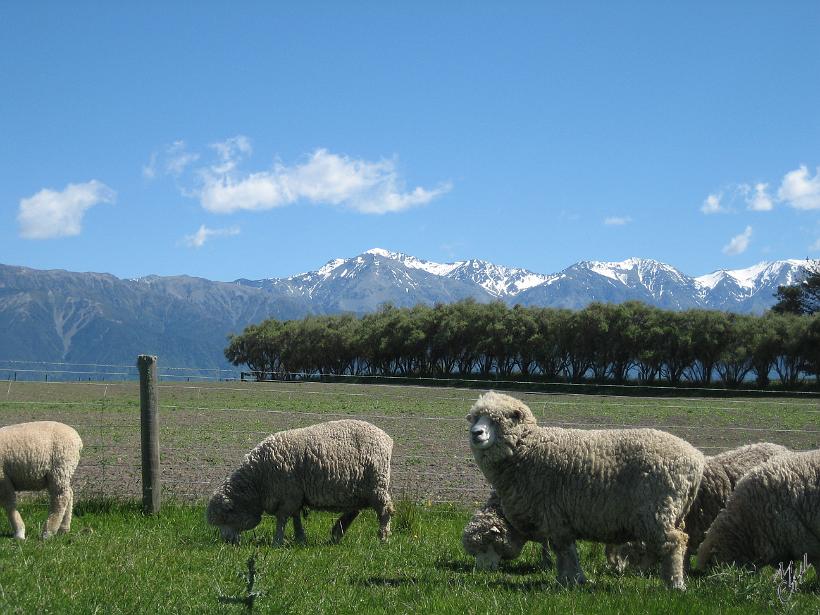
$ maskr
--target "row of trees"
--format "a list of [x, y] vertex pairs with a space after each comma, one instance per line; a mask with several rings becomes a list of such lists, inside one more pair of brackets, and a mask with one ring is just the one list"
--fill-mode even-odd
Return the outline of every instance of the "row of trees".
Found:
[[787, 387], [798, 386], [818, 371], [820, 364], [820, 316], [770, 312], [763, 316], [741, 315], [709, 310], [665, 311], [635, 301], [617, 305], [595, 303], [580, 311], [516, 306], [511, 308], [500, 302], [484, 304], [469, 300], [457, 303], [398, 308], [389, 305], [360, 318], [350, 315], [314, 316], [292, 321], [269, 320], [247, 327], [242, 334], [231, 336], [225, 355], [234, 365], [247, 365], [259, 379], [287, 377], [287, 373], [459, 378], [518, 378], [551, 381], [625, 383], [629, 381], [707, 386], [718, 382], [733, 388], [752, 380], [760, 387], [770, 386], [772, 377]]

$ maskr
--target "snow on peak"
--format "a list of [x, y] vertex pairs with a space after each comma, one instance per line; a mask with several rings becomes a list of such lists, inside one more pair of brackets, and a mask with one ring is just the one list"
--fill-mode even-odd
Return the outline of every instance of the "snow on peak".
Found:
[[372, 248], [365, 253], [401, 262], [405, 266], [409, 268], [422, 270], [435, 275], [444, 276], [448, 274], [463, 263], [459, 262], [446, 264], [422, 260], [412, 256], [402, 253], [398, 253], [379, 248]]
[[732, 280], [742, 288], [748, 290], [753, 290], [770, 279], [777, 277], [786, 267], [790, 268], [787, 278], [787, 283], [793, 283], [796, 279], [796, 275], [799, 270], [808, 266], [811, 261], [794, 259], [789, 259], [771, 262], [765, 261], [746, 268], [733, 270], [720, 270], [694, 278], [697, 285], [702, 288], [708, 290], [714, 289], [719, 283], [728, 278]]
[[578, 264], [600, 275], [621, 283], [627, 283], [627, 278], [630, 272], [635, 271], [639, 280], [642, 282], [646, 274], [656, 273], [662, 271], [670, 274], [681, 279], [682, 274], [668, 265], [652, 259], [645, 259], [632, 257], [625, 260], [612, 262], [604, 261], [583, 261]]

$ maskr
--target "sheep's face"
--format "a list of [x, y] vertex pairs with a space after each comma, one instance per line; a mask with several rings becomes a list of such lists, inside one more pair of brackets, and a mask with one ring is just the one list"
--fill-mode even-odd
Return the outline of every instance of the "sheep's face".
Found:
[[470, 442], [472, 447], [479, 450], [488, 448], [495, 444], [497, 437], [496, 426], [491, 418], [485, 415], [479, 415], [470, 426]]
[[246, 510], [236, 508], [232, 499], [228, 497], [223, 493], [217, 492], [211, 498], [207, 506], [206, 517], [209, 524], [219, 528], [223, 541], [234, 544], [238, 543], [241, 532], [252, 529], [261, 522], [261, 512], [253, 510]]
[[505, 443], [510, 450], [520, 431], [535, 424], [535, 419], [527, 406], [515, 398], [501, 394], [489, 392], [478, 399], [467, 416], [467, 420], [469, 424], [470, 442], [474, 454], [488, 451], [498, 443]]
[[481, 570], [494, 570], [498, 569], [501, 558], [494, 548], [490, 547], [489, 548], [476, 554], [476, 567]]

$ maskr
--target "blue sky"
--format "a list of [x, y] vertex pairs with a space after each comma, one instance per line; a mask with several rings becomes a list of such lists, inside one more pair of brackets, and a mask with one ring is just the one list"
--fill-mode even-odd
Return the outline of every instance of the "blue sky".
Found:
[[281, 277], [319, 268], [326, 261], [380, 247], [442, 262], [474, 257], [551, 274], [583, 259], [620, 260], [633, 256], [659, 259], [693, 275], [770, 260], [820, 256], [820, 2], [743, 2], [663, 3], [422, 3], [198, 3], [192, 7], [147, 3], [124, 9], [117, 3], [7, 3], [0, 10], [0, 263], [110, 273], [120, 276], [189, 274], [215, 279]]

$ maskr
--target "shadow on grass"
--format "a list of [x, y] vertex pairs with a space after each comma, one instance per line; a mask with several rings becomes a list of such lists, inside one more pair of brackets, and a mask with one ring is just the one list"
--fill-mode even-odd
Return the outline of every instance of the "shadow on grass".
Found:
[[435, 567], [440, 570], [461, 573], [473, 573], [480, 574], [494, 572], [500, 572], [521, 575], [533, 574], [545, 572], [540, 566], [531, 563], [519, 562], [506, 562], [502, 563], [497, 571], [485, 571], [476, 568], [473, 562], [461, 560], [440, 560], [435, 563]]
[[81, 517], [87, 514], [120, 514], [124, 513], [133, 514], [142, 512], [142, 504], [135, 500], [102, 496], [89, 499], [85, 499], [75, 502], [73, 509], [73, 515], [77, 517]]
[[412, 585], [416, 585], [420, 582], [416, 576], [404, 577], [393, 577], [376, 575], [363, 579], [355, 579], [351, 580], [351, 585], [367, 588], [382, 587], [388, 587], [392, 588]]

